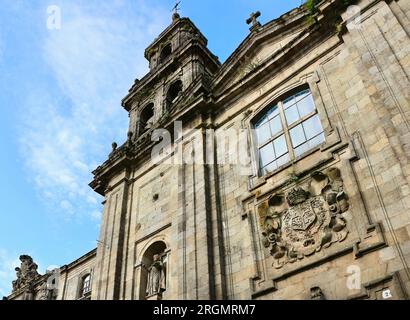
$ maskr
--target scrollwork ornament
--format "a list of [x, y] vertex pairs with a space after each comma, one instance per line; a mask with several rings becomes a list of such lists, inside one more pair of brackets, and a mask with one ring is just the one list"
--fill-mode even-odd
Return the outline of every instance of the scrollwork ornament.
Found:
[[344, 241], [348, 234], [346, 221], [343, 215], [349, 208], [348, 196], [345, 192], [340, 170], [336, 168], [331, 168], [324, 172], [313, 172], [307, 184], [303, 186], [297, 186], [283, 193], [273, 195], [258, 208], [262, 232], [262, 240], [265, 247], [270, 249], [270, 253], [274, 259], [274, 267], [280, 268], [289, 263], [294, 263], [330, 246], [334, 243]]

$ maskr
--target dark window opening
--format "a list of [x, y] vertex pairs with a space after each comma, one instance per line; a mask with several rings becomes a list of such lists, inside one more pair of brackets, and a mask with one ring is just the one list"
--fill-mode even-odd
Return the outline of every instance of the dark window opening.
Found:
[[145, 107], [141, 112], [140, 117], [140, 134], [142, 134], [152, 128], [153, 124], [154, 116], [154, 105], [155, 104], [151, 103]]
[[167, 107], [167, 110], [170, 110], [176, 101], [179, 97], [181, 92], [182, 92], [182, 81], [178, 80], [171, 85], [167, 93], [166, 103]]
[[160, 56], [160, 61], [161, 63], [167, 60], [170, 55], [171, 55], [172, 51], [172, 49], [171, 44], [167, 44], [162, 50]]

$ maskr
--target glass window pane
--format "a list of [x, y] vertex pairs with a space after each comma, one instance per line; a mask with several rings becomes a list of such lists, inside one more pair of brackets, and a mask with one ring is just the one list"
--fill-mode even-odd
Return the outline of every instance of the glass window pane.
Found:
[[266, 174], [272, 172], [277, 169], [277, 166], [276, 161], [273, 161], [273, 162], [269, 164], [265, 167], [264, 168], [264, 174]]
[[266, 115], [269, 118], [267, 119], [271, 119], [279, 114], [279, 111], [277, 105], [274, 106], [268, 111]]
[[286, 144], [286, 140], [284, 135], [281, 135], [280, 137], [274, 140], [274, 145], [275, 153], [276, 157], [279, 157], [288, 152], [288, 149]]
[[264, 124], [268, 121], [268, 117], [266, 115], [264, 116], [260, 119], [260, 120], [255, 123], [255, 128], [258, 128]]
[[275, 157], [273, 145], [274, 144], [270, 143], [268, 145], [260, 149], [260, 161], [261, 167], [264, 167], [275, 159]]
[[319, 145], [325, 141], [324, 135], [323, 133], [321, 134], [316, 137], [312, 139], [307, 143], [309, 143], [309, 147], [312, 148], [313, 148]]
[[303, 130], [302, 126], [300, 123], [299, 125], [292, 129], [290, 131], [291, 138], [293, 147], [296, 147], [305, 142], [306, 140]]
[[281, 121], [279, 116], [277, 116], [271, 120], [270, 121], [270, 125], [272, 136], [273, 136], [281, 131], [282, 131], [282, 126]]
[[296, 105], [293, 106], [285, 110], [286, 119], [288, 124], [290, 125], [291, 124], [298, 120], [299, 120], [299, 116]]
[[300, 116], [302, 117], [307, 115], [313, 112], [315, 109], [313, 98], [311, 94], [308, 95], [297, 103], [298, 108]]
[[264, 143], [269, 140], [270, 137], [271, 139], [271, 134], [269, 126], [269, 124], [267, 123], [262, 126], [256, 129], [258, 144], [260, 145]]
[[300, 147], [295, 148], [295, 156], [297, 157], [308, 151], [310, 149], [308, 143], [306, 143], [299, 146]]
[[308, 140], [314, 137], [323, 131], [323, 129], [318, 115], [316, 115], [303, 122], [303, 127], [305, 131], [306, 137]]
[[295, 105], [296, 99], [295, 101], [295, 96], [292, 96], [288, 98], [283, 101], [283, 105], [285, 109], [293, 105], [294, 103]]
[[310, 94], [310, 90], [306, 89], [307, 90], [304, 90], [300, 92], [298, 92], [295, 96], [296, 102], [297, 102], [303, 99], [308, 95]]
[[290, 161], [289, 155], [288, 153], [282, 156], [283, 157], [278, 158], [276, 162], [278, 167], [282, 166], [283, 165], [284, 165]]

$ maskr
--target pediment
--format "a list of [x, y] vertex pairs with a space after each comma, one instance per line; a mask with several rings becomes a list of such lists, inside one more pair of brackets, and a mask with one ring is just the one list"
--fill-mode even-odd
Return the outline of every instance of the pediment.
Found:
[[275, 56], [281, 53], [290, 44], [297, 42], [298, 38], [302, 38], [307, 27], [306, 22], [306, 12], [302, 7], [294, 10], [270, 22], [263, 26], [258, 30], [251, 33], [240, 45], [230, 57], [229, 57], [215, 76], [213, 83], [213, 91], [216, 96], [243, 80], [248, 74], [265, 64]]

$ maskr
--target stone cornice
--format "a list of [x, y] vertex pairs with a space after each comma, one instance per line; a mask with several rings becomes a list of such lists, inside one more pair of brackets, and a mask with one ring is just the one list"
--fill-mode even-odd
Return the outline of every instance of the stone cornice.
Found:
[[63, 271], [68, 271], [73, 268], [86, 261], [95, 257], [96, 255], [97, 250], [96, 248], [92, 250], [85, 254], [81, 257], [75, 260], [67, 265], [62, 266], [60, 269], [60, 271], [65, 272]]
[[94, 176], [93, 181], [89, 185], [93, 190], [103, 196], [105, 196], [106, 190], [108, 183], [109, 178], [116, 172], [118, 172], [129, 165], [135, 156], [136, 152], [136, 146], [128, 141], [126, 143], [111, 153], [109, 158], [102, 165], [98, 167], [92, 172]]
[[[318, 4], [318, 9], [315, 18], [316, 23], [311, 26], [306, 24], [306, 19], [309, 13], [303, 5], [262, 26], [248, 36], [223, 65], [219, 67], [219, 61], [214, 60], [214, 67], [218, 67], [219, 71], [215, 75], [203, 76], [196, 79], [177, 102], [172, 113], [166, 114], [161, 118], [153, 129], [158, 128], [170, 129], [173, 121], [195, 117], [198, 113], [213, 113], [217, 111], [217, 107], [225, 105], [235, 97], [240, 97], [244, 92], [244, 87], [253, 87], [265, 79], [273, 72], [287, 68], [292, 59], [299, 54], [303, 48], [316, 46], [332, 36], [336, 36], [334, 24], [336, 18], [338, 23], [343, 23], [340, 15], [343, 8], [340, 1], [332, 0], [324, 0]], [[143, 160], [154, 144], [150, 138], [150, 134], [148, 131], [145, 135], [128, 141], [122, 146], [113, 152], [105, 163], [97, 168], [93, 173], [95, 177], [90, 186], [97, 192], [104, 196], [106, 186], [113, 173], [118, 172], [132, 163], [133, 167]], [[294, 32], [298, 29], [298, 35], [264, 61], [251, 72], [238, 81], [230, 83], [225, 86], [239, 59], [244, 56], [258, 44], [262, 41], [280, 36], [285, 32]], [[198, 42], [192, 41], [175, 53], [181, 54], [178, 58], [173, 58], [159, 69], [146, 75], [123, 101], [123, 106], [129, 104], [139, 89], [146, 86], [182, 59], [184, 55], [192, 48], [201, 48], [200, 52], [210, 52]], [[212, 56], [208, 57], [212, 60]], [[129, 110], [129, 106], [125, 108]]]

